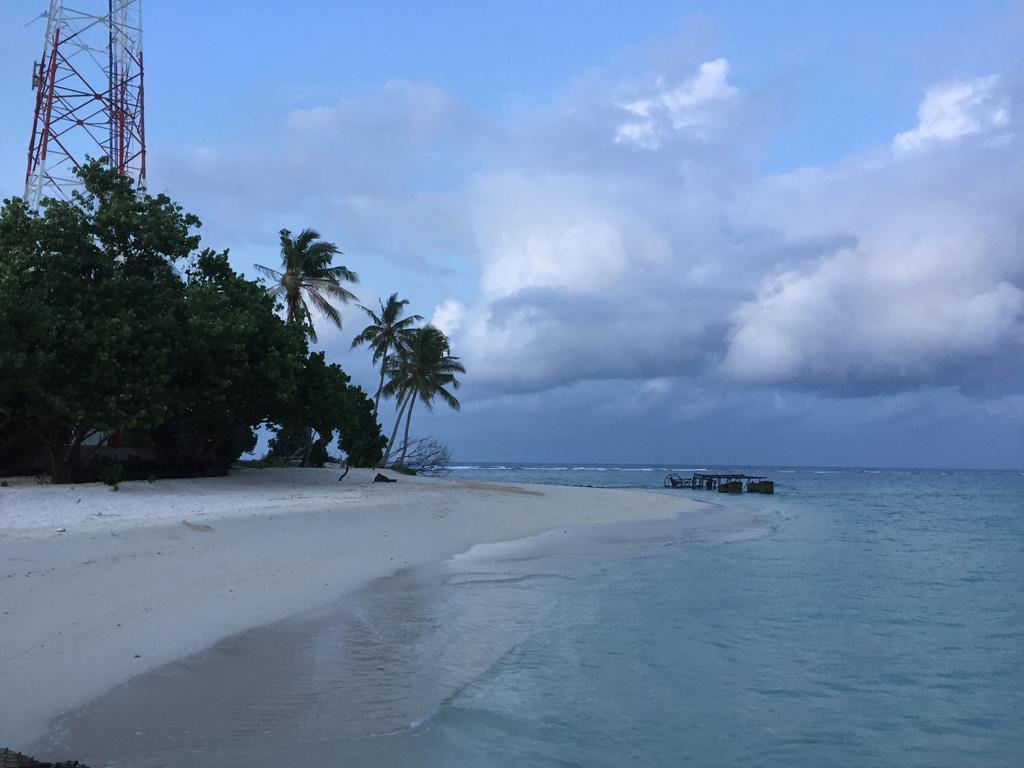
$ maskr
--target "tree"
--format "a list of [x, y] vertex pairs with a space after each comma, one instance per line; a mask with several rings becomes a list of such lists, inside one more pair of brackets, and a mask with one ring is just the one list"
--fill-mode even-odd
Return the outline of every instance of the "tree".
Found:
[[255, 427], [279, 419], [294, 396], [307, 358], [307, 342], [300, 326], [284, 322], [275, 311], [276, 303], [258, 282], [247, 280], [230, 268], [227, 255], [206, 250], [193, 257], [185, 271], [184, 307], [172, 364], [176, 406], [174, 414], [151, 433], [158, 462], [168, 474], [184, 475], [226, 471], [232, 462], [255, 445]]
[[170, 360], [178, 331], [183, 285], [172, 264], [194, 250], [199, 240], [190, 230], [200, 222], [164, 196], [138, 195], [131, 182], [93, 161], [78, 170], [85, 188], [67, 201], [44, 200], [42, 214], [30, 210], [20, 199], [6, 200], [0, 210], [0, 375], [0, 422], [16, 422], [34, 432], [45, 447], [54, 481], [72, 481], [82, 443], [93, 434], [156, 426], [176, 408]]
[[383, 435], [372, 406], [372, 402], [360, 387], [349, 386], [346, 390], [345, 395], [349, 405], [344, 411], [344, 418], [339, 424], [339, 433], [338, 446], [346, 455], [348, 464], [357, 467], [375, 467], [383, 456], [387, 440]]
[[[198, 220], [163, 195], [151, 197], [99, 162], [78, 170], [85, 188], [67, 201], [45, 200], [41, 212], [31, 210], [20, 200], [6, 200], [0, 208], [0, 473], [49, 470], [54, 483], [95, 479], [101, 473], [97, 461], [126, 462], [125, 475], [138, 477], [224, 473], [240, 455], [256, 446], [255, 429], [264, 424], [300, 425], [305, 435], [317, 434], [318, 442], [307, 451], [306, 461], [340, 432], [340, 446], [364, 466], [377, 463], [386, 444], [368, 398], [337, 365], [327, 365], [322, 354], [309, 355], [305, 324], [281, 318], [279, 306], [261, 283], [246, 279], [231, 269], [227, 253], [199, 249]], [[82, 444], [93, 436], [124, 435], [126, 451]]]
[[373, 413], [377, 415], [379, 408], [379, 401], [384, 388], [386, 371], [389, 363], [389, 353], [396, 349], [402, 341], [407, 340], [414, 324], [423, 319], [419, 314], [402, 318], [401, 316], [409, 300], [400, 300], [397, 293], [392, 293], [386, 303], [380, 301], [380, 315], [363, 305], [359, 306], [369, 317], [371, 321], [352, 342], [352, 348], [365, 344], [369, 345], [373, 352], [373, 362], [380, 365], [380, 382], [374, 398]]
[[456, 389], [461, 385], [454, 374], [466, 372], [458, 357], [450, 356], [449, 340], [443, 332], [430, 324], [412, 332], [406, 341], [400, 345], [389, 369], [390, 379], [384, 389], [384, 394], [398, 396], [399, 409], [394, 428], [383, 461], [390, 457], [399, 426], [404, 415], [406, 419], [402, 451], [397, 463], [402, 464], [406, 456], [411, 416], [417, 400], [421, 400], [428, 411], [433, 409], [434, 398], [438, 397], [457, 412], [460, 408], [460, 402], [447, 388]]
[[283, 301], [286, 311], [286, 321], [299, 323], [313, 342], [318, 341], [310, 309], [310, 304], [338, 328], [342, 328], [342, 318], [339, 310], [330, 302], [332, 298], [344, 303], [357, 299], [355, 295], [342, 286], [343, 282], [358, 283], [357, 274], [344, 266], [331, 266], [334, 256], [341, 253], [335, 244], [321, 240], [318, 231], [306, 228], [294, 239], [287, 228], [280, 231], [282, 267], [280, 271], [261, 265], [255, 265], [258, 270], [272, 281], [271, 293]]
[[407, 448], [408, 452], [403, 462], [403, 466], [421, 476], [434, 477], [444, 477], [450, 473], [451, 458], [447, 446], [430, 437], [414, 439], [408, 442]]
[[349, 462], [356, 466], [373, 466], [380, 458], [385, 442], [372, 411], [372, 403], [360, 387], [352, 386], [349, 377], [338, 365], [326, 363], [324, 353], [309, 354], [298, 380], [297, 385], [285, 407], [270, 448], [270, 455], [286, 461], [298, 459], [301, 466], [323, 466], [328, 454], [327, 450], [335, 434], [339, 435], [339, 447], [347, 453]]

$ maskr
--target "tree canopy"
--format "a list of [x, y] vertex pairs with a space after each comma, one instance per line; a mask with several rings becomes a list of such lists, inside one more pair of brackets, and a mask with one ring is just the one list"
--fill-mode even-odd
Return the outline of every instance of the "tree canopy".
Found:
[[334, 435], [338, 434], [338, 446], [347, 456], [349, 463], [354, 466], [374, 466], [381, 458], [386, 441], [372, 412], [372, 403], [361, 388], [351, 386], [349, 376], [336, 364], [327, 364], [324, 352], [310, 354], [297, 380], [297, 385], [279, 417], [275, 435], [270, 444], [270, 455], [279, 460], [298, 460], [302, 466], [323, 466]]
[[332, 266], [333, 257], [341, 253], [335, 244], [322, 240], [316, 230], [305, 228], [294, 238], [288, 229], [280, 230], [281, 260], [281, 271], [262, 265], [256, 265], [258, 270], [271, 280], [271, 292], [285, 304], [287, 322], [296, 322], [303, 326], [312, 342], [318, 340], [310, 304], [338, 328], [342, 328], [342, 316], [331, 299], [345, 303], [357, 298], [341, 284], [359, 282], [356, 273], [341, 265]]
[[409, 445], [409, 431], [413, 409], [418, 399], [430, 412], [435, 398], [439, 398], [457, 412], [461, 404], [451, 391], [461, 386], [455, 375], [466, 371], [458, 357], [452, 356], [448, 337], [439, 329], [429, 324], [411, 332], [400, 345], [388, 371], [390, 379], [384, 388], [384, 393], [398, 397], [400, 405], [395, 424], [384, 459], [390, 456], [401, 420], [404, 412], [406, 421], [401, 453], [397, 463], [403, 465]]
[[380, 365], [380, 381], [374, 397], [374, 413], [379, 412], [379, 401], [385, 386], [385, 377], [389, 368], [390, 356], [399, 346], [409, 340], [414, 330], [414, 324], [423, 319], [421, 315], [415, 314], [403, 318], [402, 315], [409, 300], [399, 298], [397, 293], [392, 293], [388, 298], [387, 302], [379, 301], [380, 314], [362, 305], [360, 307], [371, 321], [352, 341], [352, 349], [367, 343], [372, 350], [374, 363]]
[[[383, 441], [368, 398], [339, 367], [309, 354], [303, 324], [281, 319], [274, 297], [258, 282], [245, 279], [231, 268], [227, 254], [200, 248], [199, 220], [164, 195], [151, 196], [135, 189], [130, 181], [94, 162], [79, 169], [84, 188], [67, 201], [45, 200], [41, 211], [30, 210], [20, 199], [5, 200], [0, 210], [0, 371], [0, 473], [26, 469], [42, 455], [55, 482], [95, 477], [95, 442], [126, 442], [139, 471], [167, 476], [221, 472], [255, 444], [254, 428], [303, 418], [306, 426], [340, 434], [340, 441], [354, 450], [363, 464], [377, 460]], [[82, 455], [88, 443], [92, 458]]]

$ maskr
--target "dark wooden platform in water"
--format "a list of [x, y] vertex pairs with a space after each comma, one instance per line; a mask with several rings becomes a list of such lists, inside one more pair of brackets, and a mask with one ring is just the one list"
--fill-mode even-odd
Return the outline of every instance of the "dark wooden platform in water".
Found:
[[691, 478], [686, 479], [674, 473], [667, 475], [664, 482], [665, 487], [678, 488], [686, 488], [712, 491], [716, 490], [721, 493], [741, 493], [745, 490], [752, 493], [774, 494], [774, 482], [765, 476], [730, 473], [717, 473], [695, 472]]
[[87, 768], [89, 767], [76, 761], [69, 761], [53, 763], [38, 761], [28, 756], [9, 749], [0, 749], [0, 768]]

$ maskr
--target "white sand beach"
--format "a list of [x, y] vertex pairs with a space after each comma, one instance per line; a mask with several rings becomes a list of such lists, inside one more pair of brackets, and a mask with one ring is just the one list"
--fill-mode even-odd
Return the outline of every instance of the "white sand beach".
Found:
[[632, 491], [550, 486], [521, 486], [402, 477], [394, 484], [373, 484], [371, 470], [352, 470], [340, 484], [337, 470], [244, 469], [222, 478], [123, 483], [116, 493], [101, 484], [50, 486], [19, 478], [0, 491], [0, 746], [23, 748], [41, 736], [51, 718], [140, 673], [202, 649], [231, 634], [313, 609], [398, 569], [446, 559], [482, 543], [512, 540], [540, 534], [560, 536], [569, 527], [693, 515], [695, 526], [714, 519], [709, 506], [686, 498]]

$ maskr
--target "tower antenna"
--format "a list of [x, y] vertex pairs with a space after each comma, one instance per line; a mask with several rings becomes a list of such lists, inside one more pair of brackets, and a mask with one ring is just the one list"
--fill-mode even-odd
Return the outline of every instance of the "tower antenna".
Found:
[[88, 157], [106, 157], [112, 169], [142, 185], [146, 178], [146, 160], [142, 36], [142, 0], [76, 0], [86, 5], [98, 6], [91, 13], [65, 7], [63, 0], [50, 0], [41, 60], [35, 66], [32, 81], [36, 99], [25, 181], [25, 200], [34, 208], [45, 196], [67, 198], [80, 183], [73, 173]]

